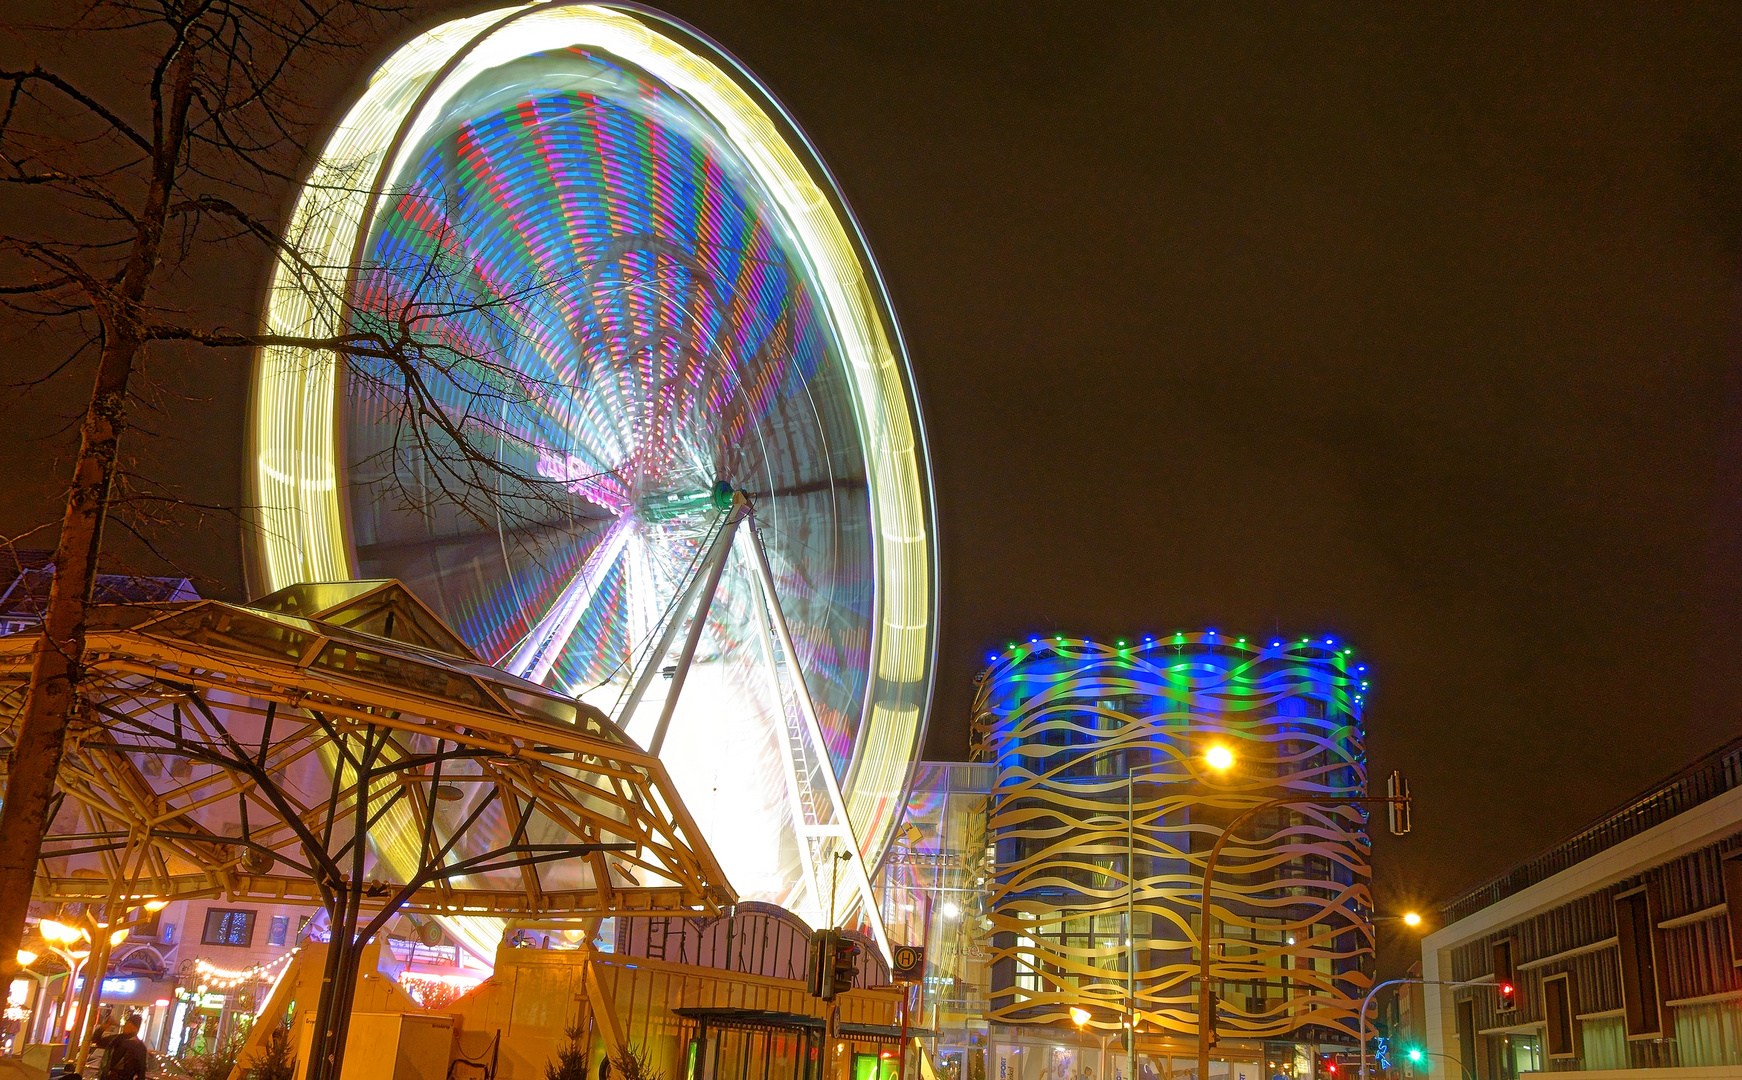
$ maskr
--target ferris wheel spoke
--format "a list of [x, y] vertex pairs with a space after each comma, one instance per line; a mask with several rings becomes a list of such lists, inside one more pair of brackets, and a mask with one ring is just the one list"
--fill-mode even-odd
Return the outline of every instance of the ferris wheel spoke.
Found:
[[549, 673], [598, 594], [606, 574], [622, 555], [632, 527], [631, 519], [620, 518], [614, 522], [547, 612], [539, 621], [504, 666], [511, 672], [533, 681], [542, 681]]

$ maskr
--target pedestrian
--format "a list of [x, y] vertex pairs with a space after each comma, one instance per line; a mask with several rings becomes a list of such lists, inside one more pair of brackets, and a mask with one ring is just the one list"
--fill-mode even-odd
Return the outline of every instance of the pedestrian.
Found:
[[106, 1034], [107, 1024], [99, 1025], [92, 1035], [93, 1044], [106, 1050], [103, 1064], [98, 1074], [98, 1080], [144, 1080], [149, 1070], [150, 1059], [147, 1047], [138, 1036], [141, 1026], [141, 1019], [136, 1013], [127, 1017], [118, 1033]]

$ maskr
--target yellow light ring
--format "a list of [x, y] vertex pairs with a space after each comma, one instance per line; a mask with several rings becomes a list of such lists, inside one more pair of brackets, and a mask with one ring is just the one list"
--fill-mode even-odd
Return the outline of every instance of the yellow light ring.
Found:
[[[586, 4], [550, 3], [507, 8], [447, 23], [407, 43], [384, 63], [330, 138], [305, 185], [285, 235], [303, 261], [279, 260], [269, 294], [264, 324], [271, 333], [320, 337], [344, 333], [353, 271], [385, 183], [402, 172], [423, 135], [473, 76], [529, 54], [583, 45], [616, 55], [681, 93], [715, 121], [786, 216], [839, 343], [863, 434], [876, 562], [871, 674], [861, 732], [842, 787], [865, 857], [875, 864], [887, 850], [929, 706], [935, 639], [936, 572], [929, 470], [909, 372], [885, 294], [840, 197], [812, 152], [813, 171], [793, 148], [804, 139], [771, 96], [719, 49], [684, 29], [713, 59], [649, 25], [651, 12]], [[249, 476], [257, 519], [251, 560], [262, 589], [354, 576], [354, 558], [346, 531], [335, 356], [327, 352], [275, 347], [260, 351], [252, 390]]]

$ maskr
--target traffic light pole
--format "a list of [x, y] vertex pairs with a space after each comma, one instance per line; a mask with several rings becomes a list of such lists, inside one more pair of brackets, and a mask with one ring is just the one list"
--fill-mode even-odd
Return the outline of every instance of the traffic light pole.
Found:
[[1367, 1038], [1367, 1010], [1377, 992], [1388, 986], [1405, 985], [1436, 985], [1460, 988], [1490, 986], [1499, 989], [1497, 984], [1482, 982], [1458, 982], [1409, 978], [1398, 978], [1381, 982], [1372, 987], [1363, 999], [1359, 1019], [1360, 1063], [1358, 1080], [1367, 1080], [1368, 1069]]
[[[1296, 796], [1268, 800], [1248, 808], [1236, 816], [1222, 831], [1206, 858], [1201, 893], [1201, 910], [1198, 948], [1200, 954], [1198, 1008], [1198, 1058], [1196, 1080], [1208, 1080], [1211, 1040], [1216, 1025], [1210, 988], [1211, 900], [1214, 872], [1221, 852], [1238, 827], [1249, 818], [1265, 810], [1292, 805], [1343, 805], [1408, 803], [1408, 796], [1383, 797]], [[1363, 1063], [1365, 1058], [1365, 1045], [1363, 1041]], [[1364, 1010], [1362, 1028], [1364, 1032]]]

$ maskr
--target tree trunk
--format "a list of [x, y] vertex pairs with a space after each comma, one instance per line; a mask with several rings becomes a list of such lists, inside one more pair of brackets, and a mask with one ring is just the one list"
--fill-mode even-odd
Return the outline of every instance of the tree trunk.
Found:
[[56, 783], [66, 734], [77, 704], [89, 608], [124, 418], [126, 389], [139, 347], [139, 341], [110, 338], [102, 351], [95, 388], [81, 428], [81, 445], [55, 555], [54, 571], [22, 720], [9, 765], [4, 802], [0, 807], [0, 978], [8, 982], [14, 972], [43, 838], [49, 824], [46, 816]]
[[4, 802], [0, 807], [0, 985], [8, 984], [18, 968], [17, 957], [68, 728], [77, 709], [88, 614], [126, 415], [129, 382], [145, 340], [141, 306], [160, 262], [162, 238], [184, 151], [195, 59], [189, 48], [178, 48], [169, 59], [164, 97], [157, 99], [149, 186], [135, 222], [134, 241], [115, 289], [87, 286], [102, 327], [102, 343], [94, 387], [80, 431], [80, 447], [62, 521], [42, 633], [35, 652], [30, 685], [9, 766]]

